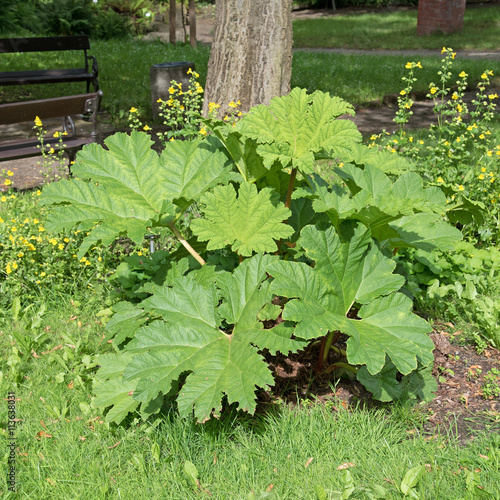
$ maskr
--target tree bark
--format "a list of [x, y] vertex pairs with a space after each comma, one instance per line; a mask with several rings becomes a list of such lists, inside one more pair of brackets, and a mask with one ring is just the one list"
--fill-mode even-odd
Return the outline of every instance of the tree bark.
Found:
[[217, 0], [215, 8], [215, 29], [208, 69], [203, 112], [207, 114], [209, 101], [220, 104], [219, 117], [227, 111], [229, 102], [241, 101], [240, 111], [246, 111], [257, 104], [268, 104], [273, 97], [287, 94], [290, 90], [292, 54], [292, 0]]
[[197, 44], [196, 21], [195, 0], [189, 0], [189, 13], [190, 39], [190, 43], [191, 47], [196, 48]]
[[174, 45], [176, 45], [176, 0], [170, 0], [169, 19], [169, 38], [170, 42]]

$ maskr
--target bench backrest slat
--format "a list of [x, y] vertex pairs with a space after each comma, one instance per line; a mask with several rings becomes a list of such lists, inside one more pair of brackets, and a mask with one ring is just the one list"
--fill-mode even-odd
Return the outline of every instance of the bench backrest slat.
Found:
[[85, 110], [85, 102], [89, 99], [96, 98], [96, 93], [85, 94], [42, 100], [5, 104], [0, 105], [0, 125], [4, 125], [28, 121], [34, 121], [37, 116], [43, 121], [45, 119], [82, 114]]
[[0, 39], [0, 53], [36, 52], [68, 50], [85, 50], [90, 49], [90, 44], [88, 36], [80, 36], [48, 37], [22, 38], [6, 38]]

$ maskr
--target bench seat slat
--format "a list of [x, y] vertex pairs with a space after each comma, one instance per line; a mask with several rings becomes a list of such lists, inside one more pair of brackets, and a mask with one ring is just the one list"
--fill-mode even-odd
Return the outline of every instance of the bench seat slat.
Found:
[[91, 48], [88, 36], [64, 36], [62, 37], [41, 37], [19, 38], [4, 38], [0, 39], [0, 53], [34, 52], [49, 51], [80, 50], [87, 50]]
[[[8, 143], [2, 143], [0, 146], [0, 160], [12, 160], [32, 157], [41, 155], [38, 141], [29, 140], [10, 144]], [[71, 139], [63, 141], [65, 147], [62, 149], [69, 150], [74, 149], [93, 142], [90, 138], [82, 138], [80, 139]], [[57, 150], [61, 149], [58, 142], [53, 142], [55, 143], [50, 145], [57, 151]]]
[[5, 72], [0, 72], [0, 85], [6, 86], [11, 85], [19, 85], [51, 83], [76, 82], [92, 80], [95, 76], [83, 68], [81, 69], [64, 69], [37, 71], [27, 71]]
[[81, 114], [85, 108], [85, 104], [87, 100], [96, 98], [97, 94], [83, 94], [72, 96], [32, 101], [7, 104], [0, 104], [0, 125], [5, 125], [22, 122], [34, 121], [37, 115], [42, 121], [45, 119]]

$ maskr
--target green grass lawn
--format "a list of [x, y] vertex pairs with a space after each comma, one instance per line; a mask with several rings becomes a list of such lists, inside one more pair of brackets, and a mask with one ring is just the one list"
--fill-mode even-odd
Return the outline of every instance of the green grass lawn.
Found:
[[463, 31], [452, 34], [437, 33], [427, 36], [418, 36], [416, 32], [417, 26], [417, 10], [376, 13], [369, 13], [354, 15], [340, 15], [335, 17], [297, 20], [293, 22], [294, 42], [295, 47], [313, 47], [363, 49], [390, 49], [394, 50], [411, 49], [439, 49], [444, 46], [464, 50], [500, 50], [499, 26], [500, 16], [500, 7], [496, 6], [481, 8], [468, 8], [465, 14]]

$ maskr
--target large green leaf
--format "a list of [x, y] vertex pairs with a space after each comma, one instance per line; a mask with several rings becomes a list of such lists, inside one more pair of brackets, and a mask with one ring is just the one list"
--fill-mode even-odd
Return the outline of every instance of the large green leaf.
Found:
[[[304, 228], [301, 243], [315, 263], [314, 269], [303, 263], [283, 261], [272, 263], [267, 270], [275, 279], [271, 286], [271, 292], [289, 298], [282, 313], [284, 319], [296, 322], [295, 335], [305, 339], [320, 337], [331, 331], [339, 330], [349, 336], [347, 352], [349, 363], [365, 365], [372, 375], [383, 370], [386, 354], [401, 373], [406, 374], [415, 369], [418, 362], [426, 367], [432, 360], [433, 344], [426, 334], [430, 329], [426, 322], [411, 312], [412, 301], [397, 291], [403, 283], [402, 277], [392, 274], [395, 263], [383, 255], [379, 249], [371, 243], [368, 230], [361, 226], [348, 228], [342, 240], [331, 228], [323, 232], [311, 226]], [[358, 312], [358, 320], [347, 316], [355, 303], [364, 304]]]
[[356, 219], [370, 229], [372, 237], [385, 245], [396, 247], [407, 246], [425, 249], [440, 248], [443, 244], [447, 248], [462, 237], [460, 232], [445, 221], [442, 216], [445, 212], [446, 200], [440, 189], [434, 187], [424, 188], [422, 180], [417, 174], [410, 172], [404, 173], [393, 183], [385, 173], [373, 166], [367, 166], [363, 169], [350, 164], [334, 170], [344, 180], [349, 188], [350, 194], [346, 189], [336, 185], [330, 186], [316, 174], [306, 177], [309, 187], [297, 189], [294, 198], [305, 197], [313, 201], [313, 208], [317, 211], [326, 213], [334, 226], [340, 229], [340, 223], [345, 219]]
[[105, 139], [106, 149], [96, 144], [87, 145], [79, 155], [73, 170], [75, 176], [89, 180], [73, 180], [50, 184], [43, 189], [41, 203], [57, 205], [49, 217], [48, 230], [57, 231], [71, 228], [78, 224], [89, 233], [79, 250], [80, 258], [93, 245], [100, 241], [107, 245], [120, 235], [127, 235], [135, 242], [142, 243], [145, 232], [165, 219], [174, 216], [176, 209], [174, 201], [184, 209], [192, 200], [197, 200], [203, 192], [218, 183], [226, 181], [229, 175], [229, 164], [225, 155], [217, 150], [212, 140], [180, 141], [168, 144], [161, 157], [151, 148], [152, 142], [147, 134], [133, 131], [130, 135], [118, 133]]
[[356, 142], [360, 142], [361, 136], [354, 123], [348, 120], [336, 120], [340, 116], [347, 113], [354, 114], [352, 106], [338, 98], [319, 91], [308, 95], [306, 90], [295, 88], [286, 96], [272, 99], [268, 106], [261, 105], [254, 108], [240, 120], [237, 127], [243, 136], [251, 138], [261, 144], [257, 150], [264, 160], [264, 164], [269, 168], [277, 161], [285, 167], [292, 166], [308, 174], [313, 171], [315, 154], [327, 149], [330, 154], [338, 154], [347, 152]]
[[250, 256], [254, 252], [271, 252], [276, 251], [276, 240], [290, 236], [293, 232], [293, 228], [282, 222], [289, 217], [290, 212], [279, 199], [278, 193], [269, 187], [258, 192], [254, 184], [245, 182], [240, 184], [238, 195], [232, 185], [218, 187], [204, 195], [201, 200], [206, 206], [204, 210], [205, 218], [194, 219], [190, 227], [200, 241], [208, 241], [207, 250], [219, 249], [231, 245], [232, 250], [243, 256]]
[[[289, 325], [265, 331], [258, 317], [259, 311], [272, 299], [266, 269], [277, 257], [259, 254], [242, 262], [233, 273], [224, 272], [215, 275], [221, 294], [214, 291], [215, 286], [213, 282], [206, 286], [196, 280], [196, 272], [174, 280], [173, 286], [155, 290], [155, 294], [140, 305], [154, 310], [163, 316], [163, 320], [157, 320], [135, 332], [134, 339], [125, 347], [126, 365], [117, 367], [115, 357], [104, 358], [97, 378], [105, 380], [96, 387], [96, 404], [104, 407], [119, 404], [118, 408], [111, 408], [110, 412], [116, 422], [125, 416], [127, 407], [135, 409], [133, 402], [141, 404], [141, 412], [162, 394], [168, 394], [175, 383], [185, 376], [185, 381], [177, 398], [179, 411], [182, 416], [189, 416], [193, 410], [197, 420], [203, 421], [220, 412], [224, 395], [230, 403], [237, 402], [242, 410], [253, 412], [256, 406], [255, 393], [257, 387], [266, 388], [274, 383], [272, 375], [258, 349], [269, 344], [271, 352], [295, 350], [303, 346], [303, 342], [291, 339], [293, 328]], [[123, 373], [124, 385], [133, 384], [133, 391], [126, 394], [118, 387]], [[226, 326], [221, 330], [221, 318]]]

